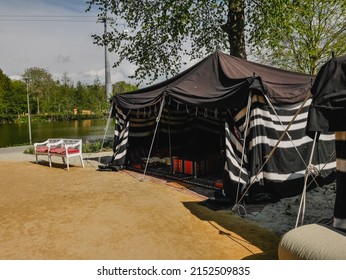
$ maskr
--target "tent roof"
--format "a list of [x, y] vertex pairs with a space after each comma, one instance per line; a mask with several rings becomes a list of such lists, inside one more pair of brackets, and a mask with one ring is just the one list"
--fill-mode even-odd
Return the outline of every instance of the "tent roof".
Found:
[[337, 58], [333, 58], [323, 65], [317, 75], [311, 91], [313, 95], [313, 100], [309, 110], [307, 129], [308, 135], [313, 135], [312, 132], [342, 131], [346, 131], [346, 123], [340, 120], [345, 119], [346, 115], [346, 55]]
[[313, 103], [315, 106], [334, 107], [341, 107], [345, 108], [346, 104], [346, 55], [340, 57], [331, 59], [326, 63], [322, 66], [318, 74], [311, 90], [313, 94], [314, 99]]
[[247, 94], [250, 89], [256, 89], [261, 91], [268, 96], [273, 103], [295, 103], [304, 99], [312, 84], [314, 76], [287, 71], [280, 69], [263, 65], [245, 60], [216, 51], [201, 61], [180, 74], [160, 83], [133, 92], [117, 95], [112, 99], [119, 107], [135, 109], [153, 105], [162, 99], [163, 95], [168, 96], [178, 102], [191, 105], [224, 109], [225, 108], [240, 106], [247, 98]]

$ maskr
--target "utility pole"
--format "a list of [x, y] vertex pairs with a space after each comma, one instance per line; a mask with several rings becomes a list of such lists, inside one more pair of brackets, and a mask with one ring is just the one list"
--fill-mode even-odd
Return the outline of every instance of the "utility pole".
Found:
[[109, 54], [108, 49], [108, 45], [106, 42], [105, 37], [107, 33], [107, 21], [112, 19], [107, 17], [107, 13], [105, 12], [104, 16], [97, 22], [103, 22], [104, 24], [104, 41], [105, 61], [105, 91], [107, 101], [109, 101], [110, 98], [112, 93], [112, 88], [110, 71]]
[[29, 95], [28, 81], [26, 81], [27, 98], [27, 103], [28, 117], [28, 121], [29, 137], [29, 141], [30, 145], [32, 145], [32, 141], [31, 126], [31, 114], [30, 110]]

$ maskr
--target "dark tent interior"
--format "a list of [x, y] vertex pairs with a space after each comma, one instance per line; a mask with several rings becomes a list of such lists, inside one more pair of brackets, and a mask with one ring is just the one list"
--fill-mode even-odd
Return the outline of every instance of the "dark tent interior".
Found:
[[127, 162], [128, 167], [134, 170], [144, 170], [149, 152], [152, 144], [152, 149], [150, 155], [151, 160], [147, 167], [149, 174], [169, 176], [176, 179], [188, 182], [193, 182], [206, 187], [218, 189], [215, 183], [221, 180], [225, 157], [225, 141], [224, 130], [225, 114], [215, 109], [211, 109], [199, 110], [194, 107], [182, 105], [172, 101], [163, 110], [158, 126], [157, 131], [154, 138], [157, 116], [155, 106], [150, 113], [150, 108], [145, 112], [142, 110], [136, 110], [130, 113], [130, 120]]

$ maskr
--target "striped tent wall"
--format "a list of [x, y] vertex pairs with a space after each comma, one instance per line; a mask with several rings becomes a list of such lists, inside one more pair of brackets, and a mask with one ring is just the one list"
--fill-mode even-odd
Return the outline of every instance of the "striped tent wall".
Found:
[[[261, 94], [254, 94], [251, 101], [250, 118], [245, 138], [245, 120], [246, 108], [234, 114], [232, 127], [226, 124], [227, 163], [225, 167], [231, 183], [225, 187], [226, 194], [235, 194], [234, 188], [240, 186], [243, 193], [250, 186], [249, 190], [252, 194], [262, 192], [274, 193], [279, 197], [285, 197], [295, 195], [302, 192], [303, 186], [303, 180], [312, 147], [313, 140], [305, 134], [308, 111], [311, 99], [307, 101], [288, 130], [290, 138], [286, 135], [279, 143], [271, 158], [263, 165], [273, 148], [277, 144], [280, 137], [295, 115], [302, 103], [291, 105], [274, 105], [274, 111]], [[335, 158], [331, 155], [335, 149], [334, 142], [334, 134], [322, 134], [316, 145], [312, 163], [321, 173], [319, 180], [332, 180], [335, 167]], [[243, 160], [243, 167], [240, 171], [242, 153], [244, 142], [246, 138], [245, 149], [245, 156]]]
[[[157, 151], [162, 157], [173, 156], [185, 156], [190, 154], [225, 153], [224, 178], [224, 191], [227, 196], [234, 195], [239, 185], [242, 194], [250, 185], [249, 191], [250, 195], [262, 192], [274, 193], [279, 197], [286, 197], [301, 193], [303, 186], [303, 181], [312, 147], [313, 140], [305, 134], [308, 111], [311, 100], [307, 101], [302, 108], [302, 103], [292, 105], [276, 104], [273, 109], [261, 93], [257, 93], [252, 95], [249, 119], [249, 124], [247, 130], [245, 123], [246, 107], [236, 112], [231, 109], [224, 111], [208, 108], [201, 108], [178, 103], [174, 101], [166, 104], [162, 113], [155, 138], [152, 157]], [[117, 108], [115, 113], [117, 122], [114, 145], [114, 165], [126, 165], [132, 157], [143, 159], [147, 157], [154, 134], [159, 108], [158, 104], [149, 107], [127, 111]], [[333, 155], [335, 148], [334, 133], [320, 135], [313, 154], [312, 164], [320, 173], [317, 183], [324, 184], [335, 176], [335, 170], [336, 164]], [[272, 156], [264, 166], [263, 165], [270, 153], [289, 124], [289, 138], [286, 134], [278, 145]], [[290, 124], [298, 109], [302, 109], [296, 117], [294, 122]]]
[[[248, 163], [247, 154], [242, 155], [243, 145], [243, 139], [239, 138], [239, 134], [234, 130], [238, 129], [230, 122], [225, 122], [225, 148], [226, 156], [225, 167], [225, 171], [228, 176], [228, 179], [233, 183], [232, 187], [234, 188], [240, 186], [244, 187], [248, 184], [249, 180]], [[231, 191], [236, 191], [235, 189]]]
[[129, 120], [128, 115], [126, 111], [116, 107], [115, 110], [115, 116], [116, 124], [114, 137], [113, 154], [113, 160], [112, 164], [118, 166], [124, 166], [126, 163], [126, 158], [129, 136]]
[[335, 132], [336, 142], [336, 168], [337, 172], [336, 179], [336, 195], [334, 207], [334, 222], [333, 227], [341, 229], [346, 230], [346, 206], [345, 202], [346, 196], [346, 133], [345, 131]]

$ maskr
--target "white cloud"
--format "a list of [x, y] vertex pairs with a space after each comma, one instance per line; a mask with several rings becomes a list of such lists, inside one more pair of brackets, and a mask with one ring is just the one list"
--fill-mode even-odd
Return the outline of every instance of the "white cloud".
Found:
[[[1, 11], [0, 22], [0, 35], [1, 39], [0, 50], [1, 57], [0, 62], [0, 67], [6, 75], [12, 78], [21, 76], [28, 67], [40, 67], [48, 70], [55, 79], [60, 79], [65, 71], [74, 82], [92, 83], [97, 76], [104, 81], [104, 48], [93, 44], [91, 35], [95, 33], [99, 34], [103, 33], [103, 25], [96, 23], [97, 19], [95, 12], [85, 13], [86, 5], [84, 0], [28, 0], [0, 0]], [[111, 69], [112, 83], [120, 79], [129, 82], [128, 75], [133, 74], [135, 67], [124, 62], [120, 67]], [[116, 59], [113, 53], [110, 57], [111, 66]]]
[[[0, 0], [0, 36], [1, 40], [0, 49], [0, 69], [11, 78], [20, 77], [28, 67], [40, 67], [48, 70], [56, 80], [60, 80], [65, 72], [75, 82], [79, 81], [83, 83], [92, 84], [97, 76], [103, 83], [105, 60], [103, 47], [93, 44], [91, 34], [103, 34], [103, 24], [97, 23], [97, 10], [85, 14], [86, 5], [84, 0], [10, 0]], [[137, 84], [138, 80], [127, 78], [135, 73], [136, 67], [124, 60], [118, 68], [111, 68], [111, 79], [112, 83], [120, 81]], [[187, 64], [182, 67], [181, 72], [196, 63], [186, 58]], [[113, 53], [108, 56], [112, 66], [117, 60], [117, 55]], [[148, 81], [144, 81], [142, 86], [146, 86]], [[156, 82], [163, 81], [163, 77]]]
[[59, 63], [72, 63], [71, 58], [71, 56], [70, 55], [66, 55], [58, 54], [60, 55], [56, 56], [56, 62]]

